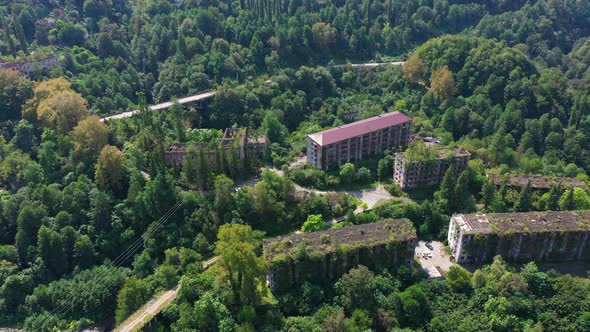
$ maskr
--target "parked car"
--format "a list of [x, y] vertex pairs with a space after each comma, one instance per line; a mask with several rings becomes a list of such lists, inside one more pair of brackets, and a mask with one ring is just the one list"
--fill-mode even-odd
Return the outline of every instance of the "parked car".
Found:
[[433, 250], [433, 247], [431, 243], [429, 242], [428, 241], [425, 245], [428, 249]]

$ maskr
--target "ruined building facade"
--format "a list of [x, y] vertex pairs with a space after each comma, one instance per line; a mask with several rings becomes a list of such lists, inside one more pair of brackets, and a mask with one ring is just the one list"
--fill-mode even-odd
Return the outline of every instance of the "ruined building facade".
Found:
[[281, 236], [264, 241], [264, 252], [271, 265], [267, 275], [267, 282], [272, 291], [284, 292], [307, 281], [319, 284], [323, 284], [331, 282], [359, 265], [363, 265], [374, 271], [381, 271], [386, 268], [392, 271], [397, 267], [404, 265], [408, 266], [412, 264], [416, 239], [416, 233], [412, 223], [405, 219], [397, 219], [374, 223], [316, 232], [293, 234]]
[[11, 62], [5, 62], [0, 59], [0, 69], [11, 70], [17, 71], [27, 77], [32, 77], [34, 73], [40, 72], [44, 73], [48, 73], [50, 69], [54, 67], [61, 68], [61, 64], [58, 54], [48, 56], [36, 59], [24, 59]]
[[429, 160], [408, 160], [403, 153], [396, 153], [395, 156], [393, 173], [395, 182], [402, 190], [426, 188], [435, 186], [440, 184], [448, 168], [453, 167], [457, 175], [466, 169], [471, 154], [464, 149], [456, 148], [450, 151], [446, 148], [441, 148], [437, 150], [437, 157]]
[[450, 221], [448, 235], [448, 242], [452, 255], [458, 263], [478, 263], [490, 261], [494, 256], [499, 255], [507, 260], [519, 262], [536, 261], [552, 261], [585, 260], [590, 259], [590, 244], [588, 238], [590, 231], [590, 211], [560, 211], [538, 212], [479, 214], [461, 214], [453, 216]]
[[[167, 166], [177, 168], [181, 168], [187, 157], [197, 158], [199, 151], [204, 151], [210, 163], [215, 163], [221, 159], [228, 161], [237, 161], [242, 169], [252, 159], [256, 159], [262, 162], [266, 157], [267, 143], [266, 136], [257, 134], [255, 130], [244, 128], [227, 128], [222, 139], [220, 139], [213, 147], [206, 143], [176, 143], [171, 145], [165, 153], [164, 157], [164, 161]], [[191, 147], [194, 152], [190, 155]]]
[[362, 120], [313, 134], [307, 136], [307, 163], [324, 170], [336, 168], [345, 163], [366, 159], [372, 156], [381, 154], [387, 149], [393, 149], [400, 150], [406, 148], [409, 143], [412, 125], [412, 118], [400, 112], [393, 112]]

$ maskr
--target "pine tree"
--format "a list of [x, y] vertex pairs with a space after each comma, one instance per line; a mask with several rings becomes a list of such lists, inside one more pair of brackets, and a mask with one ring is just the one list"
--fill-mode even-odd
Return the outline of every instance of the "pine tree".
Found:
[[471, 212], [475, 210], [475, 200], [473, 195], [470, 191], [470, 180], [468, 171], [463, 171], [460, 175], [454, 188], [454, 192], [449, 204], [452, 210], [452, 211]]
[[507, 207], [503, 197], [502, 196], [500, 192], [495, 192], [490, 208], [491, 212], [499, 213], [507, 211]]
[[570, 211], [575, 209], [574, 196], [574, 189], [572, 188], [568, 190], [562, 195], [562, 196], [559, 201], [559, 204], [560, 210], [565, 211]]
[[208, 146], [202, 146], [198, 148], [197, 159], [197, 172], [196, 185], [199, 190], [205, 190], [209, 188], [209, 181], [211, 173], [208, 152]]
[[183, 122], [182, 107], [176, 99], [173, 104], [170, 108], [170, 112], [172, 115], [174, 121], [173, 122], [174, 130], [176, 134], [176, 139], [180, 142], [186, 141], [186, 135], [184, 126]]
[[4, 31], [5, 37], [8, 43], [9, 49], [13, 57], [15, 60], [17, 55], [15, 45], [5, 20], [4, 17], [5, 13], [1, 13], [3, 14], [0, 14], [0, 25]]
[[16, 30], [17, 36], [18, 39], [21, 47], [21, 50], [26, 54], [28, 54], [28, 43], [27, 43], [25, 34], [22, 26], [19, 21], [18, 21], [16, 16], [13, 16], [13, 24]]
[[504, 204], [505, 206], [506, 204], [506, 198], [508, 191], [508, 180], [506, 176], [504, 176], [501, 184], [500, 189], [498, 192]]
[[182, 167], [182, 179], [187, 185], [191, 186], [196, 185], [197, 181], [197, 167], [196, 158], [197, 154], [195, 149], [193, 145], [190, 145], [187, 151], [186, 157]]
[[530, 181], [528, 181], [526, 185], [521, 191], [516, 202], [514, 207], [515, 211], [520, 212], [527, 212], [532, 210], [532, 191], [530, 187]]
[[496, 192], [496, 188], [495, 184], [490, 181], [486, 181], [482, 187], [481, 195], [484, 206], [486, 209], [490, 207], [494, 198], [494, 196]]
[[548, 197], [546, 203], [545, 209], [547, 210], [554, 211], [559, 210], [559, 200], [562, 194], [561, 184], [554, 184], [551, 188], [550, 192], [548, 193]]
[[452, 204], [454, 200], [455, 187], [456, 183], [455, 178], [455, 172], [453, 167], [449, 167], [446, 171], [444, 176], [439, 190], [435, 194], [435, 205], [439, 211], [445, 214], [449, 214], [451, 212]]

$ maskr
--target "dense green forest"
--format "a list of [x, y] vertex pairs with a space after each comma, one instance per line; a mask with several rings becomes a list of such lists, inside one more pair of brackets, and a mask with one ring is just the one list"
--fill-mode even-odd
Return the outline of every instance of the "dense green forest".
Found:
[[[430, 280], [416, 267], [372, 272], [360, 265], [329, 286], [306, 283], [286, 294], [272, 294], [264, 284], [267, 262], [261, 254], [262, 239], [298, 230], [311, 231], [326, 228], [324, 221], [346, 216], [332, 228], [393, 218], [409, 218], [423, 240], [445, 240], [449, 217], [452, 213], [590, 209], [589, 192], [556, 186], [542, 195], [527, 186], [520, 191], [495, 186], [486, 180], [486, 171], [577, 177], [588, 182], [590, 169], [590, 2], [570, 0], [358, 0], [337, 1], [285, 0], [196, 1], [138, 0], [0, 1], [0, 59], [5, 62], [57, 53], [62, 66], [27, 78], [13, 71], [0, 70], [0, 325], [34, 331], [77, 330], [87, 326], [121, 322], [158, 292], [181, 285], [178, 297], [147, 330], [160, 331], [585, 331], [590, 330], [590, 285], [587, 278], [540, 271], [534, 263], [512, 267], [498, 258], [473, 272], [454, 267], [443, 280]], [[306, 134], [396, 110], [413, 117], [415, 134], [442, 138], [442, 144], [461, 146], [473, 154], [468, 169], [460, 174], [446, 173], [441, 186], [412, 202], [392, 200], [364, 212], [360, 200], [342, 191], [326, 194], [299, 191], [297, 185], [320, 189], [366, 188], [380, 182], [395, 196], [408, 195], [391, 183], [394, 150], [365, 163], [347, 164], [329, 173], [309, 167], [289, 167], [289, 163], [304, 153]], [[233, 158], [210, 160], [206, 155], [213, 149], [221, 157], [219, 141], [226, 127], [252, 127], [269, 140], [267, 158], [243, 164]], [[217, 92], [206, 108], [175, 105], [166, 111], [147, 111], [147, 105], [210, 90]], [[165, 150], [178, 143], [194, 143], [196, 159], [176, 168], [165, 166]], [[406, 60], [405, 65], [366, 69], [334, 64]], [[133, 108], [142, 109], [136, 117], [102, 122], [99, 117]], [[275, 170], [264, 170], [254, 184], [242, 185], [264, 166]], [[202, 262], [219, 255], [220, 260], [205, 272]]]

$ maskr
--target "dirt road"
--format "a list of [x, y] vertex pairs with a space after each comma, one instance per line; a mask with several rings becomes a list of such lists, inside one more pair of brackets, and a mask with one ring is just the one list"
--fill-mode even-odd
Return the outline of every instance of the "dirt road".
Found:
[[[180, 286], [177, 286], [172, 289], [158, 294], [136, 312], [132, 315], [119, 326], [113, 332], [126, 332], [137, 331], [154, 317], [165, 307], [173, 301], [176, 297]], [[219, 255], [208, 260], [202, 264], [204, 271], [217, 262]]]

